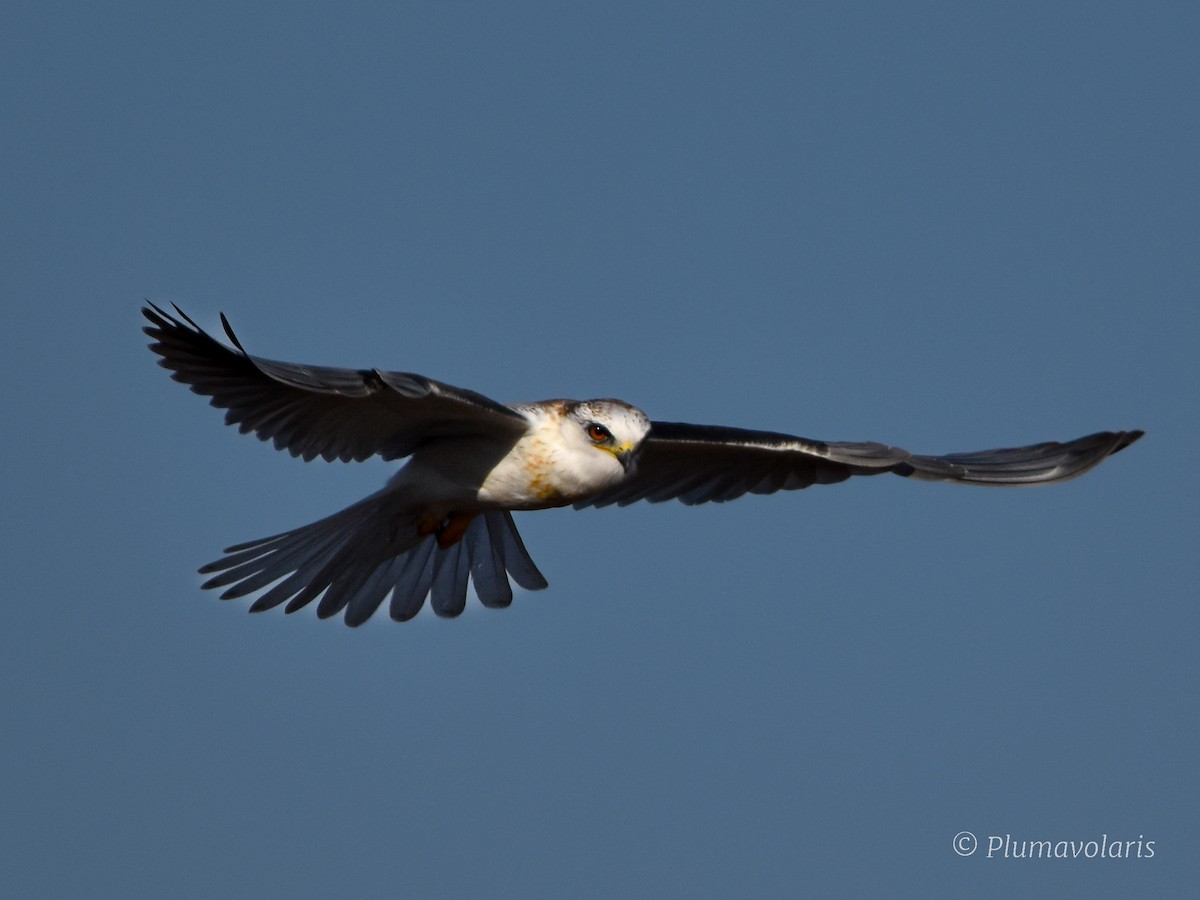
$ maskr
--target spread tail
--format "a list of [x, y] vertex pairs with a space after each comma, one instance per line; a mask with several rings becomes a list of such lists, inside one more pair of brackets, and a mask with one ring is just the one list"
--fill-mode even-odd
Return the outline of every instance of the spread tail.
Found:
[[355, 627], [368, 619], [390, 595], [390, 617], [400, 622], [416, 616], [428, 596], [435, 614], [453, 618], [464, 611], [468, 581], [472, 582], [484, 607], [507, 607], [513, 599], [509, 578], [528, 591], [545, 588], [548, 584], [528, 554], [508, 510], [480, 512], [470, 523], [459, 541], [445, 548], [439, 546], [437, 535], [418, 528], [418, 516], [393, 493], [384, 490], [332, 515], [294, 530], [227, 548], [223, 557], [200, 568], [200, 573], [213, 575], [203, 586], [208, 589], [224, 588], [221, 599], [241, 598], [267, 587], [251, 604], [250, 611], [261, 611], [285, 604], [285, 612], [292, 613], [320, 597], [316, 615], [325, 619], [345, 610], [345, 623]]

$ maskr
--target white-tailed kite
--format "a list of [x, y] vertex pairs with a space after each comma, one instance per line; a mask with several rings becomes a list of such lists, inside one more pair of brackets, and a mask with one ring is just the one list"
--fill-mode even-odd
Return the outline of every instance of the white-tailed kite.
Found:
[[839, 482], [852, 476], [890, 473], [920, 479], [984, 485], [1027, 485], [1062, 481], [1081, 474], [1138, 439], [1142, 431], [1101, 432], [1067, 442], [930, 457], [877, 443], [823, 442], [778, 433], [655, 421], [619, 399], [556, 400], [510, 405], [418, 375], [369, 369], [338, 369], [273, 361], [246, 354], [224, 316], [220, 318], [233, 349], [215, 340], [176, 307], [179, 319], [152, 305], [143, 309], [152, 349], [175, 378], [226, 411], [226, 422], [305, 459], [362, 460], [372, 456], [409, 460], [380, 491], [333, 515], [288, 532], [229, 547], [222, 558], [199, 569], [226, 600], [261, 592], [249, 608], [257, 612], [283, 604], [292, 613], [319, 597], [316, 614], [323, 619], [344, 611], [347, 625], [362, 624], [390, 594], [390, 617], [406, 621], [419, 611], [428, 595], [437, 616], [453, 617], [463, 612], [469, 580], [485, 607], [505, 607], [513, 600], [509, 578], [530, 591], [548, 587], [518, 535], [510, 511], [678, 500], [694, 504]]

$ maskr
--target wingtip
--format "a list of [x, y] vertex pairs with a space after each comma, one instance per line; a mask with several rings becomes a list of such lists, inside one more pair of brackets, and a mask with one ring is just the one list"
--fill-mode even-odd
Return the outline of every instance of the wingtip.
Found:
[[193, 320], [176, 304], [172, 302], [172, 307], [183, 322], [187, 324], [197, 332], [204, 335], [203, 329]]
[[149, 324], [142, 326], [142, 331], [149, 336], [158, 337], [164, 328], [170, 327], [171, 317], [157, 305], [147, 299], [141, 309], [142, 315]]
[[[175, 314], [173, 315], [148, 299], [145, 299], [141, 311], [150, 324], [142, 327], [142, 331], [151, 337], [160, 338], [165, 330], [189, 328], [198, 335], [209, 337], [207, 333], [175, 303], [170, 304]], [[244, 355], [248, 355], [233, 330], [224, 312], [218, 314], [224, 331], [234, 348]]]
[[[141, 310], [142, 314], [156, 330], [189, 327], [198, 333], [204, 334], [203, 330], [173, 302], [171, 305], [175, 312], [174, 316], [158, 305], [144, 298], [144, 304]], [[142, 330], [151, 333], [145, 325]]]
[[225, 314], [222, 311], [219, 315], [222, 326], [225, 333], [235, 348], [244, 354], [247, 352], [244, 349], [233, 330], [230, 323]]
[[1119, 438], [1114, 448], [1111, 452], [1114, 454], [1124, 449], [1137, 441], [1145, 435], [1144, 430], [1138, 429], [1118, 433]]

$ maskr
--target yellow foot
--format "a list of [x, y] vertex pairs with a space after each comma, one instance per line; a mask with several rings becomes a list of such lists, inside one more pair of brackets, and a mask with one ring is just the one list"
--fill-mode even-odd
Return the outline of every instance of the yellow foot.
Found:
[[418, 518], [417, 525], [418, 533], [423, 536], [435, 534], [440, 548], [445, 549], [457, 543], [463, 536], [476, 514], [451, 512], [445, 519], [439, 519], [428, 513], [423, 514]]
[[437, 534], [437, 541], [440, 548], [445, 549], [457, 543], [463, 536], [476, 514], [451, 513]]

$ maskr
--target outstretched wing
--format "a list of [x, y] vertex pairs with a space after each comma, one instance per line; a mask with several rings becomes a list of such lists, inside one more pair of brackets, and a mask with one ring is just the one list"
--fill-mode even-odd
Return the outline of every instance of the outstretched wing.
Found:
[[634, 472], [621, 483], [575, 505], [579, 508], [588, 506], [625, 505], [644, 499], [656, 503], [677, 498], [685, 504], [732, 500], [747, 493], [763, 494], [840, 482], [854, 475], [873, 475], [885, 472], [922, 479], [985, 485], [1023, 485], [1061, 481], [1081, 474], [1142, 436], [1142, 431], [1102, 432], [1064, 443], [1049, 442], [1026, 447], [937, 456], [914, 455], [905, 450], [877, 443], [821, 442], [783, 434], [715, 426], [654, 422], [637, 456]]
[[212, 406], [226, 409], [226, 422], [307, 460], [320, 456], [327, 460], [362, 460], [378, 453], [387, 460], [407, 456], [420, 444], [431, 439], [460, 436], [486, 437], [514, 441], [526, 431], [527, 421], [521, 414], [482, 395], [409, 373], [317, 367], [269, 360], [247, 355], [222, 314], [221, 321], [234, 348], [227, 347], [205, 332], [176, 307], [178, 319], [152, 304], [142, 310], [150, 325], [143, 329], [154, 341], [149, 345], [176, 380], [189, 385], [194, 392], [210, 397]]

